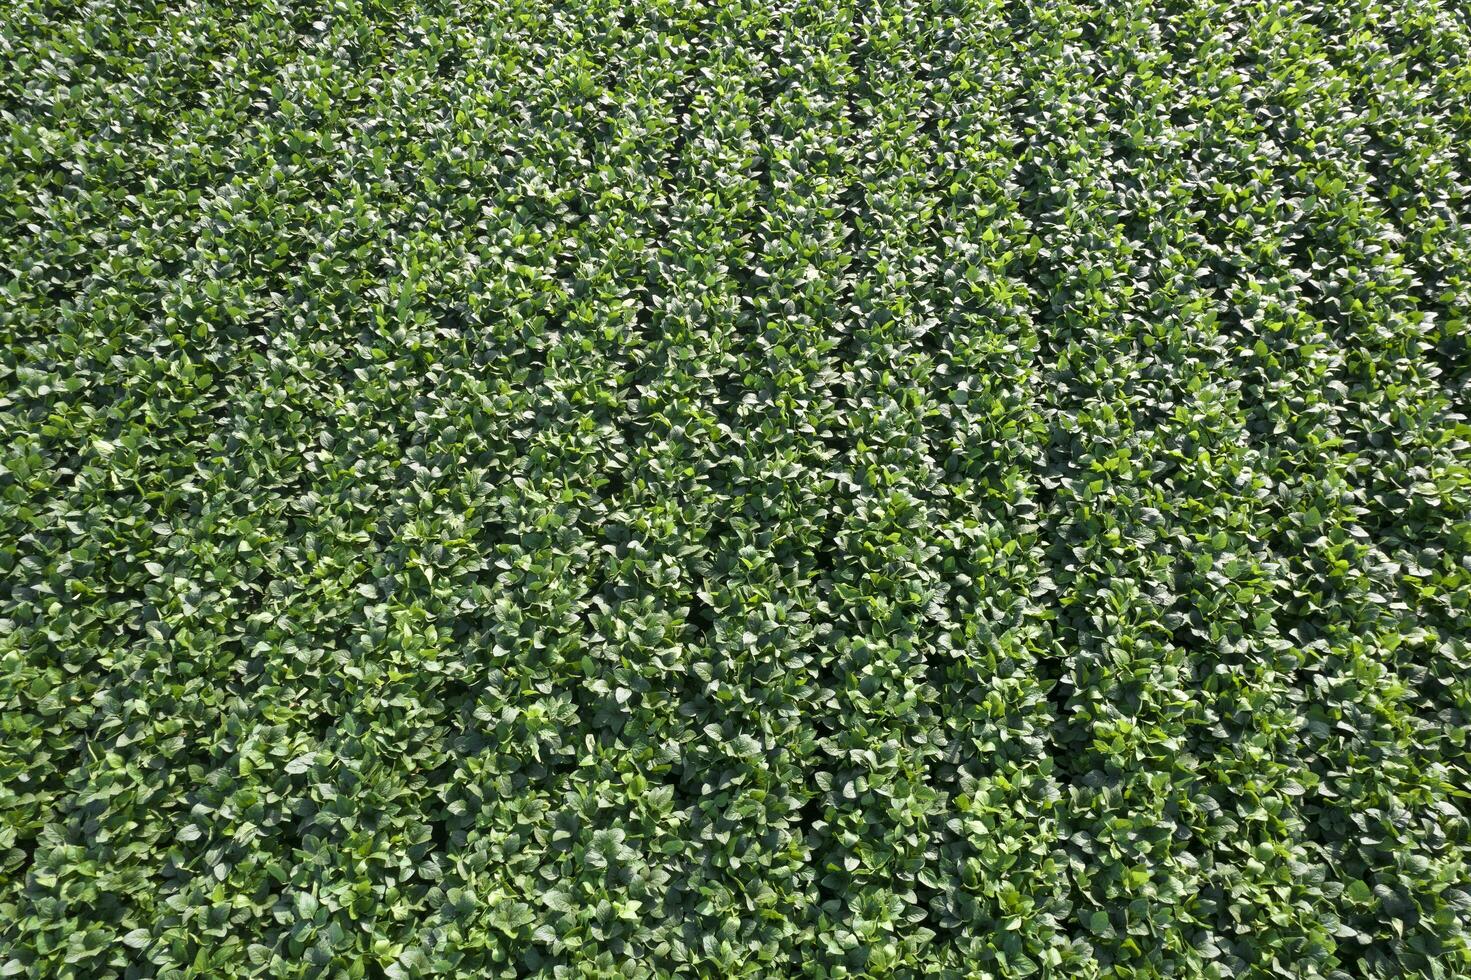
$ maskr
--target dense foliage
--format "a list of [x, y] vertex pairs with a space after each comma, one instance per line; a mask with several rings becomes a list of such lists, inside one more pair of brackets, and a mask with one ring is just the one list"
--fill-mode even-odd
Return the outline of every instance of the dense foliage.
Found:
[[1465, 413], [1471, 365], [1471, 14], [1456, 0], [1035, 0], [701, 0], [231, 3], [14, 1], [0, 16], [0, 970], [0, 977], [469, 976], [1466, 977], [1471, 970], [1471, 434]]

